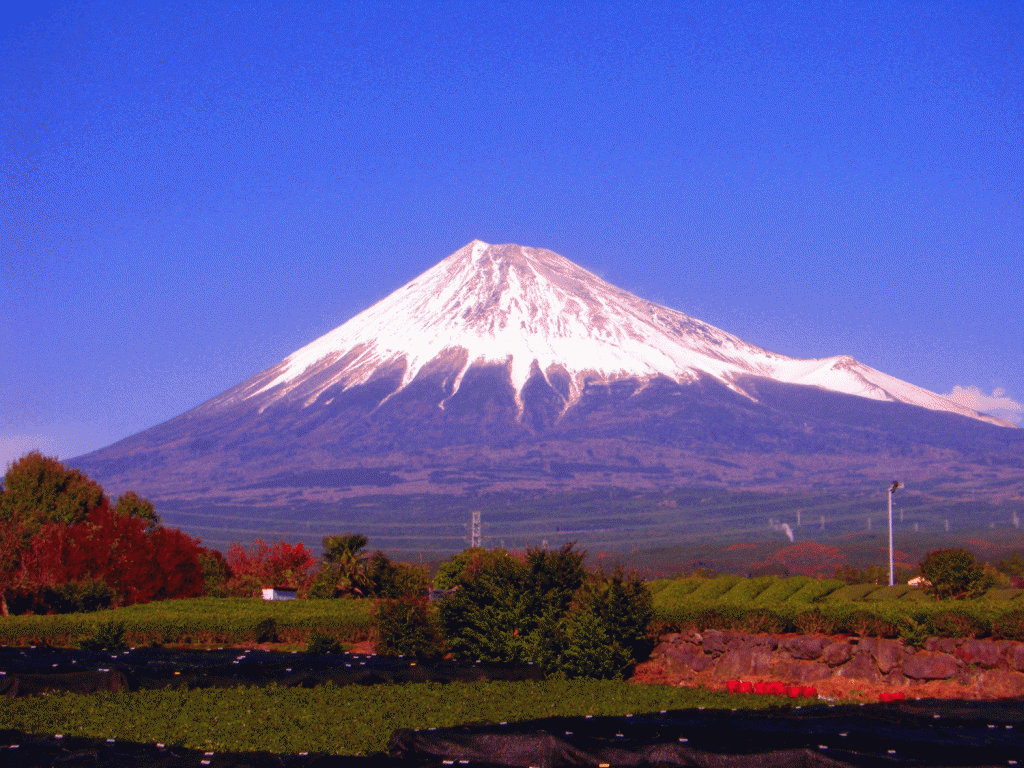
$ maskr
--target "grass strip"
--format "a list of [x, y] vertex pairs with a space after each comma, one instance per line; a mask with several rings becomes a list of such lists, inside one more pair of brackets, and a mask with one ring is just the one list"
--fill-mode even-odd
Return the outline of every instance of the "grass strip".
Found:
[[37, 734], [59, 734], [177, 745], [209, 751], [244, 751], [265, 750], [277, 753], [375, 754], [385, 752], [392, 731], [402, 728], [422, 729], [476, 723], [531, 720], [553, 716], [612, 716], [698, 707], [763, 709], [773, 706], [789, 706], [791, 700], [770, 696], [736, 695], [692, 689], [630, 684], [622, 681], [552, 680], [537, 682], [491, 682], [463, 683], [294, 688], [183, 689], [88, 695], [70, 694], [10, 700], [0, 707], [0, 726]]

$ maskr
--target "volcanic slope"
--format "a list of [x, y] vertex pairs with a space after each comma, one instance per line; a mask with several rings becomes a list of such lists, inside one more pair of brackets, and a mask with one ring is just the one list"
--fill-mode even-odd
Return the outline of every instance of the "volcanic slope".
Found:
[[648, 302], [611, 285], [555, 253], [539, 249], [474, 241], [354, 318], [257, 375], [183, 415], [71, 462], [116, 492], [130, 487], [155, 499], [258, 505], [325, 503], [367, 494], [457, 494], [612, 486], [647, 490], [689, 484], [791, 491], [809, 484], [858, 492], [910, 473], [937, 493], [1023, 493], [1024, 431], [843, 356], [806, 361], [775, 354], [677, 311]]

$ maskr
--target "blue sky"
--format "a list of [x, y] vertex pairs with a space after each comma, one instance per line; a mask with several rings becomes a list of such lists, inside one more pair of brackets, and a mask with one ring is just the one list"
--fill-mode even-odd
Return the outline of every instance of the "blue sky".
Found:
[[803, 358], [843, 354], [940, 394], [960, 389], [982, 409], [1021, 421], [1024, 392], [1024, 6], [1017, 2], [554, 2], [111, 2], [38, 3], [0, 19], [0, 467], [32, 447], [67, 459], [169, 419], [234, 385], [340, 324], [474, 238], [549, 248], [644, 298], [678, 309], [771, 350]]

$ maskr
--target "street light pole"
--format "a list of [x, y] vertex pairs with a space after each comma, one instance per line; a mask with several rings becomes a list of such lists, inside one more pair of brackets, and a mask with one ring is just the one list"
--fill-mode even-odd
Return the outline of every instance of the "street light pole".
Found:
[[888, 522], [889, 544], [889, 586], [894, 586], [894, 559], [893, 536], [893, 524], [892, 505], [893, 495], [902, 484], [898, 481], [894, 480], [888, 491]]

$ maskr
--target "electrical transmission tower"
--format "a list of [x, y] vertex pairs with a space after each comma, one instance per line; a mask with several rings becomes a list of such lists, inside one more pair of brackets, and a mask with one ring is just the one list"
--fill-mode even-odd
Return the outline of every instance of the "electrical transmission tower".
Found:
[[482, 535], [481, 514], [479, 510], [472, 511], [470, 535], [470, 548], [476, 548], [482, 547]]

